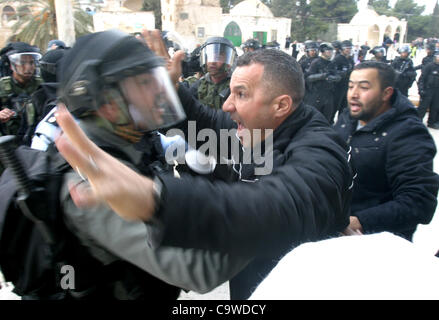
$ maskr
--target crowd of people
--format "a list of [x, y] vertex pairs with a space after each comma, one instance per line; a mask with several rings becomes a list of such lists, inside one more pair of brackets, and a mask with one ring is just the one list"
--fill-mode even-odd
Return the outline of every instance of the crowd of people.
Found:
[[[410, 47], [402, 46], [396, 59], [387, 62], [385, 47], [362, 47], [354, 63], [351, 41], [305, 42], [306, 54], [297, 61], [297, 49], [288, 55], [276, 44], [264, 47], [255, 39], [249, 39], [242, 46], [243, 54], [239, 56], [232, 42], [224, 37], [211, 37], [185, 57], [184, 52], [178, 50], [171, 56], [159, 30], [146, 31], [136, 37], [115, 29], [79, 37], [70, 49], [60, 40], [50, 41], [44, 54], [36, 47], [19, 42], [9, 44], [0, 52], [10, 73], [0, 79], [1, 111], [1, 139], [15, 135], [11, 148], [16, 149], [31, 179], [39, 196], [25, 200], [35, 219], [17, 218], [23, 207], [14, 205], [22, 190], [11, 169], [5, 170], [0, 180], [0, 267], [7, 281], [12, 281], [22, 299], [176, 299], [181, 290], [207, 292], [229, 280], [231, 299], [247, 299], [285, 254], [303, 243], [345, 236], [369, 234], [387, 231], [410, 241], [418, 225], [430, 223], [436, 209], [439, 177], [432, 169], [437, 146], [421, 119], [429, 109], [428, 127], [439, 129], [438, 102], [434, 88], [439, 87], [439, 51], [432, 50], [434, 43], [428, 43], [429, 53], [419, 68], [410, 59]], [[423, 71], [418, 83], [422, 102], [417, 110], [408, 97], [408, 90], [415, 80], [417, 68]], [[65, 287], [59, 281], [59, 265], [73, 266], [77, 281]], [[34, 165], [48, 158], [51, 170]], [[41, 237], [40, 229], [48, 230], [50, 237]], [[182, 138], [176, 140], [171, 131], [181, 133]], [[375, 58], [366, 60], [369, 51]]]

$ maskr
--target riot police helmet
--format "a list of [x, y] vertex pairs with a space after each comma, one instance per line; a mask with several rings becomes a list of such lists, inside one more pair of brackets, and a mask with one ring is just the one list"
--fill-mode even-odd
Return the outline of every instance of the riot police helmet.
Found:
[[318, 49], [318, 44], [316, 42], [312, 41], [307, 41], [309, 42], [305, 42], [305, 51], [309, 51], [313, 50], [317, 51]]
[[185, 115], [165, 67], [165, 61], [153, 53], [145, 43], [133, 36], [118, 30], [109, 30], [90, 34], [78, 38], [73, 47], [65, 54], [57, 71], [59, 78], [58, 96], [60, 101], [64, 103], [72, 114], [78, 118], [93, 114], [104, 105], [116, 105], [124, 116], [122, 121], [126, 121], [126, 125], [132, 125], [134, 129], [140, 132], [145, 132], [173, 125], [184, 119]]
[[319, 48], [320, 52], [329, 51], [333, 51], [334, 49], [334, 48], [331, 44], [327, 42], [322, 42], [324, 43], [320, 44]]
[[410, 51], [411, 51], [409, 46], [408, 45], [404, 45], [399, 48], [398, 49], [398, 53], [410, 53]]
[[258, 50], [262, 48], [262, 47], [258, 40], [254, 39], [248, 39], [241, 46], [244, 51], [245, 52]]
[[341, 42], [341, 49], [352, 49], [353, 46], [352, 42], [348, 40], [345, 40]]
[[376, 56], [384, 56], [386, 52], [384, 47], [381, 46], [378, 46], [374, 47], [374, 48], [370, 50], [370, 54], [371, 53]]
[[234, 66], [237, 55], [236, 49], [233, 44], [229, 39], [222, 37], [209, 37], [204, 44], [200, 47], [200, 65], [205, 73], [207, 72], [207, 64], [212, 62], [223, 63], [222, 67], [222, 71], [226, 72], [230, 72]]
[[341, 41], [337, 40], [336, 40], [331, 43], [334, 49], [341, 50]]
[[430, 42], [426, 44], [426, 50], [430, 51], [434, 53], [435, 49], [436, 49], [435, 44], [434, 42]]
[[41, 77], [42, 77], [44, 82], [54, 83], [57, 82], [56, 73], [57, 68], [60, 64], [62, 58], [67, 50], [67, 49], [58, 48], [55, 50], [50, 50], [45, 53], [42, 57], [39, 62], [40, 66]]
[[16, 42], [8, 44], [9, 48], [6, 53], [12, 70], [13, 71], [23, 77], [28, 78], [32, 77], [35, 73], [38, 67], [41, 56], [40, 49], [37, 47], [24, 42]]

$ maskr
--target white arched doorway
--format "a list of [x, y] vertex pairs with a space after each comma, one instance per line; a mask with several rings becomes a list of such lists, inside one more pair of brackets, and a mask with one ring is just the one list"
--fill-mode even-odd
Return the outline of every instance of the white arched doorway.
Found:
[[368, 44], [371, 48], [380, 44], [380, 30], [378, 26], [379, 25], [373, 25], [368, 28], [368, 35], [367, 40], [368, 38]]
[[387, 38], [393, 39], [392, 28], [389, 24], [385, 29], [383, 37], [381, 40], [382, 41], [383, 41]]
[[13, 7], [12, 7], [8, 5], [4, 7], [3, 6], [2, 13], [2, 23], [4, 24], [14, 20], [15, 19], [16, 19], [15, 15], [16, 13]]

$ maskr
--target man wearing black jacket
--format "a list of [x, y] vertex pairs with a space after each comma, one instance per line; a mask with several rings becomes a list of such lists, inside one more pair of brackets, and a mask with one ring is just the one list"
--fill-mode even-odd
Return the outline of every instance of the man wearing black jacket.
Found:
[[[303, 75], [297, 62], [288, 54], [275, 50], [264, 50], [245, 54], [240, 58], [231, 80], [231, 94], [220, 111], [204, 107], [180, 85], [178, 93], [188, 119], [196, 121], [197, 130], [212, 129], [220, 136], [220, 130], [233, 130], [249, 159], [256, 159], [256, 149], [262, 150], [264, 162], [272, 162], [271, 170], [260, 172], [261, 163], [241, 161], [232, 154], [234, 178], [227, 181], [183, 175], [178, 179], [171, 175], [161, 174], [152, 179], [138, 175], [94, 145], [84, 136], [67, 111], [61, 108], [56, 119], [66, 134], [56, 142], [59, 150], [72, 166], [87, 176], [92, 186], [90, 191], [71, 190], [72, 198], [79, 207], [105, 201], [125, 219], [146, 220], [151, 245], [155, 247], [166, 245], [190, 248], [206, 248], [251, 258], [249, 265], [230, 281], [232, 299], [246, 299], [282, 256], [300, 243], [326, 238], [336, 235], [347, 227], [352, 176], [347, 147], [318, 111], [302, 103], [304, 88]], [[178, 78], [179, 55], [173, 55], [171, 77], [175, 84]]]
[[314, 60], [309, 69], [308, 74], [305, 79], [309, 92], [305, 97], [305, 103], [315, 107], [320, 111], [331, 124], [333, 123], [333, 118], [335, 114], [334, 99], [333, 100], [335, 85], [341, 78], [336, 73], [334, 64], [331, 61], [334, 49], [330, 43], [322, 43], [319, 48], [321, 55], [315, 60]]
[[354, 63], [352, 55], [352, 44], [350, 40], [342, 41], [340, 54], [334, 58], [333, 63], [337, 72], [341, 79], [337, 84], [335, 90], [334, 100], [335, 108], [341, 113], [343, 109], [345, 109], [347, 105], [346, 99], [346, 95], [348, 84], [349, 76], [351, 71], [354, 66]]
[[395, 71], [388, 65], [380, 62], [368, 61], [356, 66], [350, 76], [348, 95], [348, 108], [338, 119], [335, 128], [352, 149], [353, 162], [357, 173], [354, 186], [351, 208], [350, 228], [362, 233], [371, 233], [389, 231], [410, 240], [418, 224], [429, 224], [436, 209], [439, 177], [433, 170], [433, 160], [436, 153], [435, 143], [428, 131], [418, 117], [416, 110], [409, 100], [394, 88], [395, 80]]
[[391, 65], [394, 69], [397, 75], [396, 80], [395, 87], [404, 95], [408, 98], [408, 91], [412, 85], [416, 78], [416, 71], [414, 68], [413, 61], [409, 58], [410, 50], [409, 45], [405, 45], [398, 49], [400, 56], [393, 61]]

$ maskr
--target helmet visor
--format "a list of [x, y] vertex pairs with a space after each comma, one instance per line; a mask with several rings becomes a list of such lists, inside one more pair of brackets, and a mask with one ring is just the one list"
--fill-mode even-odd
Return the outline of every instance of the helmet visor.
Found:
[[38, 63], [42, 56], [40, 53], [30, 52], [25, 52], [21, 53], [15, 53], [8, 56], [11, 63], [21, 66], [28, 64], [35, 65], [36, 67]]
[[42, 57], [41, 54], [34, 52], [24, 52], [22, 53], [15, 53], [8, 56], [9, 59], [14, 69], [14, 71], [21, 75], [26, 76], [32, 76], [35, 72], [39, 65], [39, 61]]
[[185, 114], [171, 81], [165, 68], [160, 66], [149, 70], [144, 73], [122, 79], [120, 85], [122, 92], [128, 104], [128, 110], [137, 130], [145, 132], [171, 126], [185, 119]]
[[224, 63], [228, 68], [232, 67], [234, 62], [236, 53], [232, 48], [224, 44], [218, 43], [213, 43], [207, 45], [202, 49], [200, 57], [200, 65], [204, 65], [209, 62], [215, 62]]

